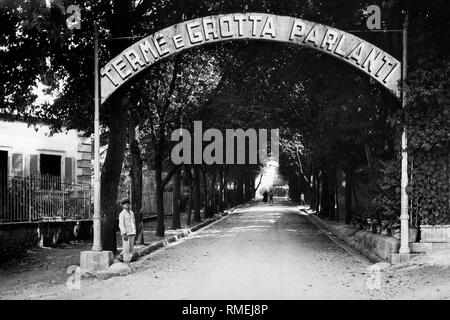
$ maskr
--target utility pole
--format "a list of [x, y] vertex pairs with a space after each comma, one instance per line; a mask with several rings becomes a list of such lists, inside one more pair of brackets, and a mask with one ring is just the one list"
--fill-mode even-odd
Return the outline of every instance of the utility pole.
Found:
[[[408, 183], [408, 162], [407, 139], [407, 134], [406, 117], [405, 115], [401, 141], [401, 207], [400, 222], [401, 226], [400, 233], [401, 238], [400, 243], [399, 254], [410, 254], [409, 239], [409, 225], [408, 202], [408, 196], [406, 190]], [[402, 32], [402, 66], [401, 89], [401, 106], [404, 111], [406, 105], [406, 87], [405, 83], [407, 75], [407, 45], [408, 23], [408, 11], [405, 9], [403, 28], [400, 30], [389, 30], [371, 29], [370, 32]], [[362, 32], [359, 30], [351, 30], [351, 32]]]
[[99, 111], [100, 101], [99, 97], [100, 93], [99, 70], [99, 58], [98, 54], [99, 50], [98, 41], [99, 43], [97, 27], [94, 22], [94, 91], [94, 156], [94, 204], [93, 227], [93, 245], [91, 251], [82, 251], [80, 257], [80, 268], [84, 270], [91, 270], [95, 271], [108, 269], [113, 262], [113, 253], [110, 251], [102, 251], [101, 234], [100, 183], [100, 134]]
[[[401, 242], [399, 252], [401, 254], [410, 254], [409, 241], [409, 226], [408, 203], [408, 196], [406, 190], [408, 183], [408, 163], [407, 140], [406, 122], [403, 127], [401, 142], [401, 154], [402, 158], [401, 163], [401, 213], [400, 217], [401, 227]], [[403, 44], [402, 67], [402, 82], [401, 95], [402, 109], [405, 109], [406, 105], [406, 88], [405, 84], [407, 73], [407, 45], [408, 13], [406, 10], [403, 28]]]
[[[94, 22], [94, 102], [94, 187], [94, 204], [93, 227], [93, 245], [91, 251], [82, 251], [80, 255], [80, 268], [86, 270], [105, 270], [113, 263], [113, 253], [110, 251], [102, 251], [101, 236], [101, 221], [100, 198], [100, 176], [99, 153], [100, 140], [99, 123], [99, 107], [100, 101], [99, 97], [100, 93], [99, 70], [99, 59], [98, 55], [99, 49], [98, 42], [99, 42], [97, 24]], [[79, 7], [75, 5], [73, 5], [68, 8], [67, 13], [73, 13], [66, 22], [69, 29], [80, 29], [81, 15]]]
[[98, 46], [98, 32], [97, 27], [94, 23], [94, 66], [95, 80], [94, 109], [95, 107], [94, 116], [94, 204], [93, 227], [93, 242], [92, 251], [102, 251], [101, 238], [101, 226], [100, 195], [100, 170], [99, 157], [100, 153], [99, 150], [100, 146], [99, 139], [100, 141], [99, 124], [99, 69]]

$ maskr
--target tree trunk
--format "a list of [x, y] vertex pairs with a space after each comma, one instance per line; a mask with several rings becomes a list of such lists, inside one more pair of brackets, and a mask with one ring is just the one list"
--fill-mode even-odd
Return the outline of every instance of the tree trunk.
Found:
[[116, 115], [109, 119], [108, 125], [109, 129], [108, 142], [108, 147], [104, 163], [101, 172], [101, 211], [102, 221], [101, 226], [102, 246], [103, 250], [117, 252], [116, 234], [117, 226], [117, 216], [120, 209], [117, 202], [118, 190], [124, 157], [127, 138], [127, 121], [123, 122], [127, 117], [127, 103], [125, 99], [116, 94], [112, 96], [110, 100], [111, 108], [111, 114]]
[[354, 188], [354, 184], [353, 182], [352, 191], [354, 202], [356, 206], [356, 211], [359, 215], [361, 212], [361, 208], [357, 194], [357, 191], [355, 187]]
[[289, 196], [292, 200], [296, 202], [299, 201], [300, 197], [300, 192], [299, 187], [298, 176], [294, 174], [292, 174], [289, 178]]
[[230, 200], [230, 190], [228, 190], [228, 168], [229, 167], [225, 166], [223, 179], [224, 181], [224, 208], [229, 208], [231, 207]]
[[238, 205], [242, 203], [243, 203], [244, 199], [243, 190], [244, 192], [243, 183], [243, 174], [239, 169], [238, 173], [237, 182], [237, 186], [236, 203], [234, 204]]
[[318, 211], [322, 208], [320, 208], [321, 190], [321, 175], [319, 178], [319, 173], [317, 173], [316, 176], [316, 210]]
[[[257, 186], [256, 188], [255, 183], [255, 178], [253, 174], [251, 174], [250, 177], [251, 181], [250, 179], [250, 199], [248, 200], [251, 200], [255, 198], [255, 194]], [[258, 186], [259, 188], [259, 183]]]
[[316, 200], [316, 176], [314, 173], [312, 176], [312, 190], [311, 194], [310, 205], [311, 209], [315, 210]]
[[157, 225], [156, 236], [164, 237], [165, 233], [164, 218], [164, 188], [162, 180], [162, 160], [160, 156], [156, 154], [155, 159], [155, 182], [156, 186], [157, 218]]
[[215, 167], [213, 167], [212, 174], [211, 182], [211, 186], [212, 198], [211, 197], [212, 204], [211, 202], [212, 210], [212, 215], [217, 214], [217, 202], [216, 183], [216, 171]]
[[187, 225], [191, 225], [191, 218], [193, 199], [193, 189], [192, 184], [191, 182], [190, 187], [189, 200], [188, 211], [186, 223]]
[[247, 172], [245, 179], [245, 186], [244, 191], [245, 189], [245, 195], [244, 200], [247, 201], [251, 200], [251, 177], [250, 173]]
[[201, 171], [202, 172], [203, 188], [203, 192], [204, 196], [203, 200], [204, 204], [204, 219], [205, 219], [209, 218], [208, 199], [207, 186], [207, 182], [206, 169], [203, 167]]
[[339, 214], [340, 214], [339, 209], [339, 182], [338, 180], [337, 169], [335, 173], [334, 185], [335, 195], [334, 193], [335, 205], [335, 219], [338, 223], [340, 219]]
[[173, 206], [172, 225], [172, 229], [180, 229], [181, 227], [180, 206], [180, 171], [178, 170], [174, 175], [174, 182], [173, 180], [174, 185], [173, 198]]
[[352, 205], [352, 198], [353, 180], [352, 175], [353, 177], [353, 172], [348, 170], [345, 174], [345, 211], [346, 209], [345, 218], [345, 224], [350, 224], [352, 220], [353, 216]]
[[237, 190], [238, 180], [235, 174], [235, 169], [233, 173], [234, 174], [233, 181], [233, 185], [231, 201], [231, 207], [234, 207], [236, 205], [237, 199]]
[[245, 175], [245, 195], [244, 200], [246, 201], [250, 201], [252, 197], [251, 196], [252, 185], [251, 184], [252, 175], [247, 171]]
[[220, 182], [219, 199], [219, 209], [220, 211], [224, 210], [225, 206], [225, 182], [224, 180], [225, 178], [223, 169], [221, 169], [220, 171], [220, 175], [219, 177], [220, 179], [219, 184]]
[[193, 184], [192, 171], [191, 166], [188, 166], [184, 165], [184, 170], [183, 170], [185, 178], [186, 179], [189, 186], [189, 194], [188, 198], [187, 209], [186, 224], [189, 225], [191, 224], [192, 202], [193, 204]]
[[201, 204], [200, 185], [200, 172], [197, 166], [194, 166], [194, 222], [201, 222], [201, 217], [200, 208]]
[[130, 171], [131, 181], [131, 188], [132, 190], [131, 195], [132, 209], [135, 215], [136, 233], [135, 241], [139, 244], [143, 244], [144, 242], [143, 226], [142, 213], [141, 211], [142, 207], [142, 165], [141, 152], [138, 143], [135, 139], [134, 128], [133, 124], [130, 128], [130, 145], [131, 167]]
[[328, 218], [330, 210], [329, 211], [330, 202], [329, 181], [328, 175], [325, 171], [323, 172], [322, 173], [322, 177], [321, 182], [322, 190], [320, 200], [320, 217], [324, 218]]
[[328, 177], [329, 183], [329, 197], [328, 218], [331, 219], [335, 219], [336, 203], [336, 197], [335, 199], [336, 193], [335, 189], [336, 185], [336, 169], [332, 168], [334, 169], [330, 169]]

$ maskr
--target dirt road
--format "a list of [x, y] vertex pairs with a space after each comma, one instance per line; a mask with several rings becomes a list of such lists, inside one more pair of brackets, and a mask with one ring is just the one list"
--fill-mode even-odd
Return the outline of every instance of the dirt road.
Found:
[[[257, 299], [373, 299], [403, 297], [415, 297], [410, 294], [415, 279], [411, 279], [410, 287], [400, 288], [389, 288], [389, 281], [398, 285], [401, 281], [401, 272], [388, 279], [383, 275], [382, 283], [383, 288], [374, 290], [373, 286], [368, 285], [371, 275], [369, 267], [373, 264], [364, 257], [311, 224], [305, 216], [300, 213], [296, 206], [284, 201], [280, 201], [272, 205], [257, 203], [238, 210], [233, 214], [178, 242], [153, 253], [133, 263], [136, 272], [128, 276], [116, 277], [103, 281], [89, 279], [81, 281], [81, 290], [70, 290], [64, 285], [56, 286], [32, 297], [47, 299]], [[444, 271], [441, 277], [448, 275], [448, 271]], [[17, 296], [13, 298], [28, 298], [25, 296]]]

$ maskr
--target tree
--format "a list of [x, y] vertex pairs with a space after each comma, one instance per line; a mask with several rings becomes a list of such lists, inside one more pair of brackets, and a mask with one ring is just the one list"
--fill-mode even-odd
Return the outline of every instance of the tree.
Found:
[[[140, 108], [145, 109], [143, 123], [142, 140], [151, 156], [150, 163], [155, 172], [157, 200], [157, 236], [164, 236], [164, 217], [163, 198], [164, 188], [179, 168], [178, 166], [174, 166], [171, 160], [171, 148], [174, 144], [171, 140], [171, 135], [173, 131], [181, 127], [190, 127], [199, 105], [209, 97], [219, 80], [220, 72], [217, 68], [214, 57], [201, 51], [197, 51], [180, 55], [169, 61], [158, 65], [143, 81], [140, 100]], [[196, 203], [195, 207], [194, 220], [198, 221], [199, 207]], [[195, 186], [200, 178], [198, 174], [194, 174]], [[168, 174], [163, 178], [163, 170]], [[195, 195], [199, 192], [195, 187]]]

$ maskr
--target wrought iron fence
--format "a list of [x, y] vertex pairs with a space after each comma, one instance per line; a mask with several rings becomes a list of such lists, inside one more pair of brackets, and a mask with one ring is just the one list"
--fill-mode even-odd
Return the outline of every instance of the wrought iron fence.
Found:
[[52, 221], [70, 220], [91, 219], [93, 211], [93, 204], [91, 200], [91, 185], [87, 184], [74, 184], [66, 183], [59, 177], [46, 175], [28, 176], [24, 177], [18, 176], [7, 176], [0, 171], [0, 223], [13, 222]]
[[[148, 214], [157, 212], [157, 198], [156, 194], [152, 193], [143, 193], [142, 198], [142, 208], [141, 210], [143, 214], [147, 213]], [[163, 201], [164, 211], [167, 215], [167, 213], [172, 213], [173, 211], [173, 193], [171, 192], [164, 192], [163, 197]]]

